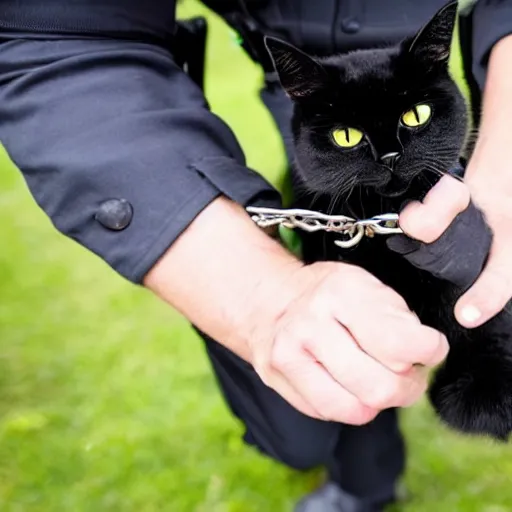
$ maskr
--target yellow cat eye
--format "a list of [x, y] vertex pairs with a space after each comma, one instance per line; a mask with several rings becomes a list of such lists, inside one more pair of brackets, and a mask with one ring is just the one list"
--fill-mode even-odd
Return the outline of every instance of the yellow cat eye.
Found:
[[408, 127], [417, 127], [423, 125], [430, 119], [431, 115], [431, 107], [426, 104], [422, 104], [414, 106], [411, 110], [404, 113], [401, 119], [403, 124]]
[[352, 128], [348, 127], [348, 128], [335, 129], [332, 133], [333, 138], [337, 145], [344, 148], [351, 148], [356, 146], [360, 143], [363, 138], [363, 133], [359, 130]]

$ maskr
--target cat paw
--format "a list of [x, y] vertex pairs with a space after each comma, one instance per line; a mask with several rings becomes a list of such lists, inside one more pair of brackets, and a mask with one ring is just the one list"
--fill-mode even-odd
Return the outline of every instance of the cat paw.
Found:
[[474, 344], [468, 339], [465, 346], [460, 345], [450, 353], [443, 367], [438, 370], [429, 389], [429, 398], [440, 419], [453, 429], [475, 435], [486, 435], [498, 440], [507, 441], [512, 431], [512, 353], [504, 348], [510, 343], [510, 335], [502, 335], [501, 343], [486, 343]]
[[487, 258], [492, 242], [492, 232], [487, 224], [482, 211], [477, 208], [474, 203], [470, 202], [469, 206], [462, 212], [458, 214], [450, 225], [438, 239], [428, 244], [412, 239], [405, 235], [395, 235], [386, 240], [388, 248], [401, 255], [414, 266], [430, 273], [437, 278], [449, 282], [466, 291], [479, 276]]

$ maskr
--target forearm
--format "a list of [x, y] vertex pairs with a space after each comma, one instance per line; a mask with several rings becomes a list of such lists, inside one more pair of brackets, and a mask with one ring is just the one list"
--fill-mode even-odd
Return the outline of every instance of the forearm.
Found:
[[[476, 146], [467, 171], [467, 182], [477, 196], [481, 187], [494, 186], [507, 187], [512, 193], [512, 173], [510, 173], [510, 162], [508, 161], [509, 149], [512, 143], [512, 132], [510, 128], [510, 120], [512, 116], [512, 60], [510, 56], [512, 52], [512, 36], [507, 36], [495, 45], [490, 55], [486, 85], [484, 93], [482, 119]], [[504, 158], [503, 148], [507, 148], [507, 159]]]
[[512, 114], [512, 63], [510, 56], [512, 49], [512, 36], [507, 36], [498, 42], [491, 51], [483, 102], [483, 114], [477, 142], [474, 153], [468, 165], [466, 180], [475, 203], [483, 210], [486, 220], [493, 232], [493, 239], [489, 255], [484, 268], [477, 281], [457, 303], [455, 311], [457, 318], [463, 326], [473, 328], [483, 324], [503, 310], [512, 295], [512, 278], [510, 274], [510, 260], [512, 255], [510, 220], [511, 216], [512, 182], [510, 151], [512, 144], [512, 133], [510, 129], [510, 121]]
[[200, 214], [147, 275], [143, 283], [154, 292], [177, 309], [202, 330], [246, 360], [250, 360], [249, 350], [246, 342], [256, 322], [266, 322], [277, 318], [296, 292], [293, 285], [293, 275], [303, 265], [278, 243], [256, 227], [241, 207], [225, 198], [218, 198]]

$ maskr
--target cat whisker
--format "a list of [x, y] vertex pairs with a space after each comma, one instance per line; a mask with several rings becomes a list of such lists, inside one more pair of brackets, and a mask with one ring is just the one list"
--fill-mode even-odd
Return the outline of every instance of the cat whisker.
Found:
[[441, 171], [439, 169], [433, 168], [427, 165], [423, 165], [425, 166], [422, 166], [422, 169], [426, 171], [429, 171], [438, 176], [442, 177], [448, 174], [447, 172]]
[[[433, 168], [426, 165], [423, 165], [422, 170], [427, 172], [421, 172], [421, 176], [423, 176], [426, 180], [426, 173], [430, 173], [436, 176], [441, 178], [447, 175], [449, 175], [449, 173], [444, 171], [440, 171], [439, 169]], [[462, 181], [460, 177], [454, 175], [450, 175], [460, 181]], [[433, 183], [429, 180], [428, 180], [431, 185], [435, 185], [435, 183]]]
[[357, 174], [356, 176], [351, 177], [348, 181], [344, 182], [340, 188], [336, 188], [336, 193], [331, 199], [329, 206], [329, 214], [331, 214], [337, 206], [338, 202], [343, 198], [345, 203], [347, 203], [357, 183]]
[[457, 175], [451, 174], [447, 171], [439, 168], [437, 166], [439, 162], [438, 161], [434, 162], [430, 159], [426, 158], [422, 162], [422, 166], [424, 170], [429, 171], [441, 177], [449, 174], [451, 176], [459, 181], [463, 182], [463, 178]]
[[348, 203], [349, 200], [356, 187], [356, 179], [354, 179], [353, 182], [353, 184], [350, 190], [345, 199], [346, 202]]

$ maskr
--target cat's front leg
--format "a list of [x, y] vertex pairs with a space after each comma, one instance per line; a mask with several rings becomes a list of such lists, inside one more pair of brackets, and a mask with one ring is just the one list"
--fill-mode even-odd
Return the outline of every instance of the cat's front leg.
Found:
[[469, 206], [459, 214], [455, 218], [450, 225], [438, 239], [431, 243], [424, 243], [404, 235], [396, 235], [387, 240], [388, 248], [400, 254], [410, 263], [416, 267], [431, 274], [437, 278], [452, 283], [461, 289], [460, 295], [474, 283], [484, 267], [492, 242], [492, 232], [488, 225], [482, 212], [471, 201]]

